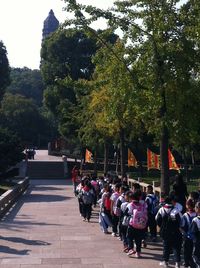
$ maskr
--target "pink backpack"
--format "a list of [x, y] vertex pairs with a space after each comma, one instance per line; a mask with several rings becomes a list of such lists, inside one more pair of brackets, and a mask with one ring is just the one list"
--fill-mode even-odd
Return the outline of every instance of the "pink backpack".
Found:
[[132, 204], [133, 208], [133, 213], [129, 223], [133, 228], [138, 229], [145, 229], [147, 225], [147, 219], [148, 221], [147, 212], [146, 203], [139, 203], [138, 205]]

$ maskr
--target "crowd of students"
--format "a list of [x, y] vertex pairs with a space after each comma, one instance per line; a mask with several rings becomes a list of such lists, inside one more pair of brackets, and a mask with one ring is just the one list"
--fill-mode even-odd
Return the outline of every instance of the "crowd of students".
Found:
[[[184, 267], [200, 268], [200, 189], [188, 195], [186, 187], [180, 185], [184, 184], [181, 176], [177, 175], [177, 181], [173, 187], [173, 191], [167, 196], [158, 197], [153, 191], [153, 188], [150, 184], [147, 188], [146, 192], [142, 192], [139, 184], [135, 183], [133, 189], [130, 189], [126, 178], [120, 179], [117, 176], [114, 180], [109, 174], [98, 178], [94, 176], [88, 176], [80, 177], [80, 183], [74, 187], [74, 191], [78, 201], [80, 214], [84, 221], [90, 221], [92, 210], [98, 204], [100, 208], [99, 217], [99, 223], [104, 234], [110, 234], [123, 242], [123, 251], [129, 256], [133, 256], [137, 258], [141, 258], [141, 248], [147, 246], [147, 240], [156, 243], [158, 239], [162, 238], [163, 242], [163, 259], [159, 264], [163, 267], [168, 267], [170, 254], [174, 252], [175, 268], [181, 267], [181, 251], [183, 251]], [[112, 233], [108, 231], [110, 226]], [[159, 230], [159, 237], [156, 231]]]

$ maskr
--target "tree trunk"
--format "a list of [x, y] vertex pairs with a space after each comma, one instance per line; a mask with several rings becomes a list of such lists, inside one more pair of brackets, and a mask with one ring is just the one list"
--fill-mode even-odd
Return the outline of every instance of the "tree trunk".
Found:
[[195, 167], [195, 155], [193, 150], [192, 149], [191, 153], [192, 165], [194, 169]]
[[118, 173], [119, 159], [119, 152], [117, 148], [116, 157], [116, 170], [115, 171], [117, 175]]
[[124, 136], [124, 129], [120, 129], [120, 161], [121, 173], [122, 179], [126, 174], [125, 159], [125, 151]]
[[166, 126], [164, 125], [162, 130], [160, 144], [160, 153], [161, 171], [161, 191], [166, 194], [168, 194], [170, 190], [169, 172], [168, 152], [168, 138], [169, 140], [168, 134], [168, 130]]
[[84, 169], [85, 157], [85, 147], [84, 149], [82, 145], [81, 148], [81, 157], [80, 170], [83, 170]]
[[143, 168], [142, 161], [139, 161], [138, 165], [139, 169], [139, 173], [141, 178], [143, 177]]
[[104, 145], [104, 173], [107, 173], [108, 171], [108, 161], [109, 149], [109, 145], [107, 140], [105, 140]]
[[187, 162], [186, 151], [184, 147], [183, 149], [183, 153], [184, 167], [185, 174], [186, 180], [187, 183], [188, 181], [188, 166]]
[[97, 150], [95, 147], [94, 156], [94, 174], [97, 175]]

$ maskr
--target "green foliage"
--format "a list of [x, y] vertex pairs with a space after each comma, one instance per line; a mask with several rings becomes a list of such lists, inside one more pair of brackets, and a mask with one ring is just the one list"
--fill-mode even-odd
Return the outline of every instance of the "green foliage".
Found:
[[47, 108], [51, 110], [56, 117], [58, 121], [60, 133], [69, 139], [76, 136], [75, 132], [77, 127], [73, 116], [76, 105], [76, 97], [72, 81], [74, 81], [80, 78], [89, 79], [93, 70], [94, 66], [91, 61], [91, 56], [96, 52], [96, 45], [94, 41], [86, 36], [84, 32], [73, 29], [66, 30], [61, 30], [53, 34], [45, 40], [42, 46], [41, 55], [42, 61], [41, 70], [44, 81], [47, 87], [44, 93], [44, 102]]
[[69, 76], [74, 80], [81, 78], [89, 79], [92, 71], [94, 67], [91, 61], [91, 56], [96, 52], [96, 46], [93, 40], [88, 38], [83, 32], [72, 29], [66, 30], [61, 30], [52, 34], [49, 38], [45, 39], [42, 45], [41, 56], [41, 68], [42, 74], [44, 81], [47, 85], [51, 85], [56, 83], [56, 79], [63, 79], [67, 76]]
[[[168, 180], [168, 155], [167, 150], [169, 141], [179, 147], [186, 143], [190, 145], [199, 140], [199, 113], [198, 109], [199, 97], [199, 49], [199, 22], [200, 4], [192, 0], [188, 0], [185, 5], [181, 0], [169, 1], [146, 0], [122, 1], [115, 1], [112, 9], [106, 10], [101, 10], [91, 6], [78, 4], [76, 0], [64, 0], [67, 3], [66, 10], [74, 14], [76, 19], [66, 20], [65, 25], [74, 25], [87, 31], [92, 32], [91, 23], [101, 18], [106, 19], [110, 27], [122, 30], [125, 50], [123, 58], [119, 51], [109, 50], [107, 67], [103, 53], [95, 63], [100, 66], [98, 70], [97, 80], [101, 85], [102, 92], [97, 90], [96, 97], [93, 92], [93, 101], [96, 107], [98, 96], [103, 96], [104, 103], [103, 111], [110, 111], [106, 115], [101, 117], [101, 119], [105, 118], [111, 124], [114, 130], [116, 125], [125, 129], [129, 126], [136, 126], [130, 123], [130, 108], [132, 108], [132, 113], [133, 121], [140, 122], [147, 132], [155, 137], [155, 143], [160, 144], [161, 152], [161, 156], [162, 182], [166, 181], [166, 184], [161, 184], [166, 193], [169, 189]], [[100, 109], [103, 105], [97, 105], [97, 114], [99, 115]], [[130, 82], [125, 81], [127, 74], [129, 74]], [[112, 77], [112, 82], [104, 81]], [[133, 89], [128, 95], [129, 87]], [[102, 120], [97, 120], [97, 122], [102, 122]], [[121, 70], [123, 64], [124, 70]]]
[[42, 105], [44, 87], [40, 71], [38, 70], [32, 70], [25, 67], [23, 68], [12, 68], [11, 71], [10, 75], [11, 79], [11, 84], [7, 87], [6, 92], [8, 92], [12, 94], [17, 94], [27, 97], [25, 98], [33, 99], [38, 106]]
[[[149, 0], [121, 1], [115, 1], [113, 8], [110, 10], [103, 10], [90, 6], [78, 4], [76, 1], [66, 0], [67, 5], [66, 10], [74, 13], [76, 19], [66, 20], [66, 25], [72, 25], [92, 31], [90, 23], [102, 17], [108, 21], [109, 26], [114, 29], [121, 28], [126, 49], [126, 60], [122, 59], [119, 55], [110, 49], [110, 53], [119, 61], [123, 62], [126, 67], [127, 72], [132, 76], [132, 83], [137, 92], [138, 112], [134, 115], [145, 127], [149, 134], [153, 134], [156, 138], [157, 144], [159, 141], [164, 124], [170, 131], [171, 142], [183, 143], [195, 140], [199, 137], [197, 105], [192, 105], [198, 102], [199, 98], [198, 89], [199, 85], [197, 80], [194, 82], [198, 75], [199, 67], [199, 62], [195, 59], [199, 59], [199, 28], [194, 25], [199, 25], [199, 4], [193, 1], [188, 1], [183, 5], [181, 1], [153, 1]], [[186, 126], [188, 130], [184, 136], [180, 134]], [[190, 117], [196, 117], [195, 124], [191, 123]], [[122, 98], [123, 104], [123, 98], [119, 93], [119, 98]], [[104, 72], [100, 67], [99, 72]], [[87, 13], [87, 17], [82, 14]], [[116, 74], [115, 80], [118, 81]]]
[[1, 113], [0, 125], [10, 130], [18, 136], [22, 140], [24, 144], [30, 144], [35, 145], [38, 141], [38, 136], [45, 128], [45, 123], [42, 117], [39, 112], [39, 110], [34, 101], [30, 99], [26, 99], [26, 98], [20, 95], [13, 95], [9, 93], [6, 93], [2, 101], [1, 106], [0, 115]]
[[16, 164], [22, 160], [23, 156], [22, 151], [23, 149], [20, 141], [18, 137], [6, 129], [4, 129], [0, 127], [0, 172], [4, 172], [5, 171], [10, 167]]
[[[65, 138], [73, 140], [78, 138], [77, 132], [80, 126], [80, 122], [77, 117], [77, 113], [82, 112], [79, 107], [80, 98], [86, 94], [84, 87], [77, 89], [76, 80], [81, 79], [90, 80], [94, 69], [94, 64], [92, 61], [92, 57], [96, 52], [97, 48], [102, 45], [96, 37], [93, 32], [87, 32], [75, 29], [63, 29], [53, 34], [45, 40], [42, 46], [41, 55], [42, 60], [41, 69], [42, 74], [46, 87], [44, 94], [44, 102], [46, 106], [56, 117], [58, 121], [59, 131]], [[109, 31], [100, 31], [98, 34], [104, 38], [109, 41], [109, 43], [115, 42], [117, 36]]]
[[0, 100], [1, 100], [3, 95], [5, 91], [5, 88], [9, 85], [10, 81], [10, 70], [9, 63], [7, 57], [7, 53], [6, 48], [3, 43], [4, 42], [0, 41]]

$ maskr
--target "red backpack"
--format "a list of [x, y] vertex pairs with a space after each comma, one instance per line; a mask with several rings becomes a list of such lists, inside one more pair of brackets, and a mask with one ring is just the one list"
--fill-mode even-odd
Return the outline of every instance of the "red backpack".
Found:
[[104, 204], [105, 209], [110, 211], [111, 209], [111, 204], [110, 195], [109, 195], [105, 197]]

